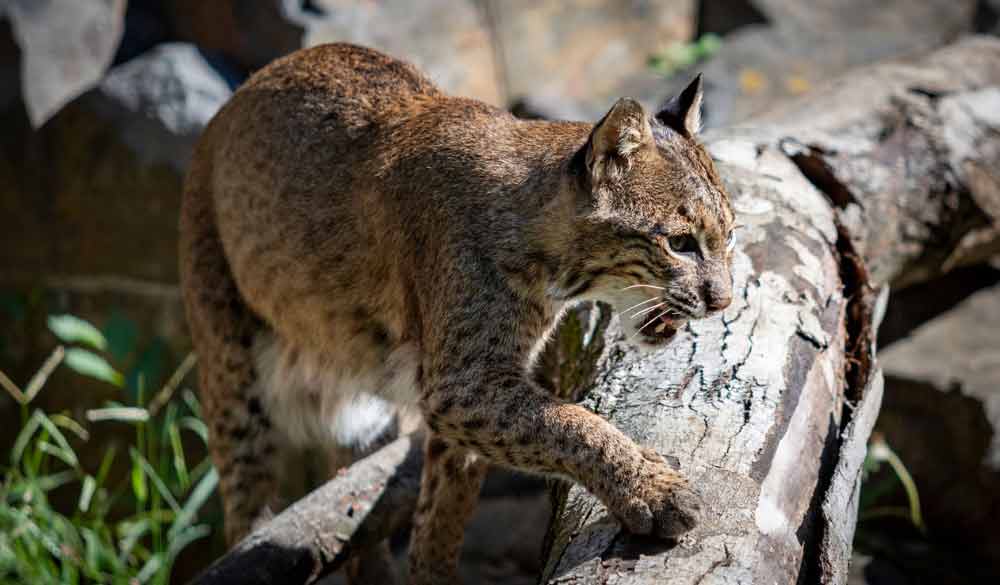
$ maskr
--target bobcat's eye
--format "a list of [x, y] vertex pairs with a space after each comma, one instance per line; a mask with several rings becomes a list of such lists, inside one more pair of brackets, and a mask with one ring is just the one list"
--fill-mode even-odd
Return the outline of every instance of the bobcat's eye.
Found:
[[680, 254], [692, 254], [699, 251], [699, 245], [697, 240], [690, 234], [670, 236], [667, 241], [670, 248], [673, 252]]

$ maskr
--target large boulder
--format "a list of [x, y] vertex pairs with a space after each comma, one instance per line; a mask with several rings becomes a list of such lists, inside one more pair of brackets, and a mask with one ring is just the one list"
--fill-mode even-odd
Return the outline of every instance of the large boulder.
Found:
[[[192, 45], [167, 44], [112, 70], [98, 86], [73, 100], [39, 130], [33, 130], [20, 107], [10, 107], [0, 116], [5, 130], [0, 137], [0, 215], [10, 219], [0, 234], [0, 295], [4, 300], [0, 364], [19, 381], [27, 378], [55, 342], [45, 329], [46, 314], [68, 312], [82, 315], [102, 327], [125, 322], [136, 355], [115, 364], [126, 369], [142, 366], [139, 355], [152, 350], [162, 363], [159, 373], [163, 376], [189, 346], [177, 282], [177, 225], [183, 176], [200, 130], [231, 93], [230, 87]], [[65, 408], [77, 400], [94, 400], [85, 393], [53, 393]]]
[[250, 70], [258, 68], [276, 58], [300, 48], [303, 42], [306, 18], [301, 9], [302, 0], [255, 0], [251, 2], [239, 0], [173, 0], [164, 4], [175, 36], [180, 40], [192, 43], [203, 49], [218, 52], [232, 59], [240, 66]]
[[[854, 66], [899, 55], [929, 50], [973, 29], [977, 0], [884, 0], [876, 9], [867, 0], [728, 0], [717, 4], [732, 4], [745, 12], [747, 2], [753, 7], [751, 23], [728, 34], [718, 54], [693, 68], [703, 71], [706, 79], [706, 124], [717, 127], [741, 122], [787, 98], [800, 95]], [[688, 76], [682, 73], [664, 87], [650, 89], [649, 102], [683, 88]]]
[[620, 96], [662, 93], [663, 78], [648, 65], [652, 56], [672, 44], [690, 40], [694, 31], [695, 2], [691, 0], [655, 0], [640, 2], [577, 0], [506, 0], [488, 3], [510, 97], [539, 106], [550, 115], [567, 118], [598, 119]]
[[122, 34], [126, 0], [8, 0], [0, 10], [0, 18], [5, 8], [21, 50], [22, 64], [23, 96], [32, 125], [39, 126], [69, 101], [97, 83], [111, 63]]
[[1000, 286], [995, 285], [978, 292], [948, 312], [918, 328], [910, 337], [896, 342], [881, 353], [880, 357], [886, 376], [885, 395], [877, 429], [904, 462], [917, 484], [930, 538], [952, 550], [973, 557], [969, 562], [1000, 568], [1000, 533], [996, 529], [996, 518], [1000, 517], [1000, 341]]
[[407, 0], [385, 0], [378, 2], [351, 0], [313, 0], [322, 16], [309, 20], [305, 41], [307, 46], [330, 42], [349, 42], [369, 46], [414, 63], [444, 89], [456, 94], [477, 98], [496, 105], [505, 105], [505, 97], [500, 81], [502, 72], [495, 61], [489, 21], [476, 0], [425, 0], [417, 3]]

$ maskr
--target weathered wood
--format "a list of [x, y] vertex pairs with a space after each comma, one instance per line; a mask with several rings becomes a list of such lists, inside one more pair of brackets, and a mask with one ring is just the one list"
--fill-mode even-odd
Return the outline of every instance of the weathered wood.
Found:
[[599, 502], [578, 487], [563, 487], [554, 517], [543, 583], [573, 584], [845, 583], [856, 514], [861, 462], [881, 397], [881, 374], [874, 359], [873, 287], [903, 286], [995, 252], [998, 244], [1000, 181], [1000, 40], [973, 37], [918, 60], [884, 64], [856, 71], [805, 98], [740, 127], [714, 134], [709, 141], [744, 226], [735, 260], [736, 301], [720, 318], [690, 325], [668, 348], [643, 356], [625, 345], [613, 322], [594, 386], [584, 402], [642, 443], [674, 457], [705, 498], [709, 514], [703, 524], [676, 544], [665, 544], [626, 537]]
[[[742, 224], [734, 265], [736, 299], [721, 317], [690, 325], [666, 348], [642, 355], [625, 342], [615, 321], [582, 351], [574, 350], [561, 335], [554, 345], [560, 355], [583, 357], [579, 372], [561, 370], [553, 385], [569, 393], [587, 379], [595, 381], [583, 402], [639, 441], [674, 459], [704, 497], [708, 514], [701, 526], [676, 544], [625, 535], [599, 502], [578, 486], [558, 485], [542, 583], [570, 584], [845, 583], [854, 528], [861, 463], [881, 398], [882, 378], [874, 357], [877, 316], [874, 290], [915, 282], [991, 253], [1000, 245], [1000, 45], [997, 39], [971, 38], [915, 61], [885, 64], [857, 71], [813, 95], [762, 117], [755, 123], [708, 137]], [[412, 509], [419, 473], [418, 440], [403, 438], [359, 463], [262, 527], [205, 573], [197, 583], [308, 583], [340, 566], [348, 550], [387, 536]]]
[[244, 585], [297, 584], [312, 583], [343, 566], [352, 551], [378, 543], [409, 522], [414, 510], [420, 482], [423, 440], [419, 433], [400, 438], [344, 471], [257, 529], [193, 581], [193, 585], [239, 584]]

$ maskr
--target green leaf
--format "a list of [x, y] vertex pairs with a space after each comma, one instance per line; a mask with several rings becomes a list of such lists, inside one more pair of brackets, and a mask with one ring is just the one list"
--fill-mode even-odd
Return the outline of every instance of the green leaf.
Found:
[[97, 485], [96, 481], [93, 476], [87, 475], [84, 479], [78, 503], [78, 507], [80, 511], [85, 513], [89, 510], [93, 495], [96, 489]]
[[176, 473], [182, 489], [187, 490], [191, 484], [180, 434], [179, 428], [176, 423], [171, 423], [168, 428], [168, 432], [173, 456], [173, 466]]
[[188, 528], [198, 512], [207, 500], [214, 492], [218, 484], [218, 475], [215, 469], [212, 467], [198, 483], [188, 497], [170, 529], [168, 533], [169, 537], [173, 538], [180, 532]]
[[56, 442], [59, 448], [59, 453], [49, 452], [58, 457], [64, 461], [69, 465], [74, 467], [78, 465], [77, 456], [65, 437], [55, 424], [41, 410], [36, 411], [41, 425]]
[[206, 525], [196, 525], [188, 528], [174, 535], [171, 535], [167, 553], [171, 563], [176, 558], [178, 554], [192, 542], [209, 535], [212, 529]]
[[75, 459], [75, 455], [53, 444], [46, 441], [42, 441], [38, 443], [38, 447], [41, 452], [51, 455], [59, 459], [68, 465], [73, 466], [77, 463]]
[[208, 441], [208, 428], [202, 420], [194, 417], [183, 417], [178, 421], [180, 426], [184, 427], [198, 435], [206, 445]]
[[130, 423], [143, 423], [149, 420], [149, 413], [145, 408], [132, 407], [116, 406], [96, 409], [91, 409], [86, 412], [87, 419], [91, 422], [97, 422], [110, 420], [114, 421]]
[[68, 343], [80, 343], [102, 351], [106, 349], [107, 342], [104, 336], [97, 328], [88, 322], [73, 315], [65, 314], [63, 315], [53, 315], [48, 318], [48, 325], [51, 331], [62, 341]]
[[173, 495], [155, 470], [136, 448], [130, 446], [130, 453], [134, 464], [138, 464], [145, 473], [159, 493], [170, 506], [175, 513], [179, 513], [181, 509]]
[[39, 417], [42, 414], [40, 410], [36, 410], [21, 430], [16, 439], [11, 454], [11, 462], [15, 467], [19, 464], [30, 439], [41, 425]]
[[47, 492], [66, 484], [76, 479], [76, 474], [74, 470], [64, 470], [64, 471], [37, 478], [37, 485], [40, 490]]
[[163, 565], [163, 558], [161, 554], [155, 554], [149, 558], [135, 578], [140, 583], [145, 583], [157, 573]]
[[72, 432], [83, 441], [89, 440], [89, 434], [87, 430], [75, 420], [66, 415], [57, 413], [49, 416], [53, 423], [60, 427], [68, 430]]
[[123, 375], [118, 372], [102, 357], [90, 351], [79, 348], [71, 348], [66, 351], [65, 364], [76, 372], [89, 377], [110, 383], [121, 388], [124, 381]]
[[700, 55], [700, 58], [704, 59], [712, 56], [722, 47], [722, 39], [717, 35], [713, 33], [706, 33], [700, 37], [697, 43]]
[[125, 521], [119, 524], [119, 532], [120, 536], [119, 545], [119, 560], [123, 561], [128, 558], [139, 539], [150, 530], [150, 524], [148, 520], [141, 519], [134, 521]]
[[148, 496], [148, 492], [145, 475], [141, 467], [137, 462], [133, 462], [131, 473], [131, 481], [134, 495], [139, 502], [145, 502]]

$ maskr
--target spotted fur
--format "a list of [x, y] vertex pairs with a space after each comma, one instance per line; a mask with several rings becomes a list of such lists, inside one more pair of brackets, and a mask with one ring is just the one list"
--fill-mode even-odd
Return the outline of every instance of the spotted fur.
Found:
[[[569, 304], [586, 299], [609, 300], [623, 311], [622, 320], [643, 343], [662, 343], [670, 337], [653, 333], [725, 308], [731, 296], [728, 243], [734, 215], [711, 162], [690, 124], [701, 98], [700, 85], [657, 116], [649, 116], [637, 102], [622, 98], [599, 123], [524, 121], [477, 101], [445, 95], [411, 66], [369, 49], [337, 43], [301, 51], [275, 62], [252, 77], [209, 124], [198, 146], [186, 184], [181, 223], [181, 270], [189, 323], [201, 361], [201, 383], [213, 459], [220, 472], [229, 541], [241, 538], [274, 503], [282, 448], [295, 441], [361, 449], [389, 424], [389, 403], [418, 407], [429, 431], [421, 497], [413, 534], [410, 577], [413, 583], [452, 583], [464, 524], [473, 507], [487, 463], [570, 477], [601, 498], [631, 531], [671, 537], [690, 529], [697, 517], [698, 497], [658, 454], [637, 445], [604, 420], [578, 406], [559, 401], [534, 384], [527, 373], [540, 342]], [[344, 415], [344, 408], [361, 407], [364, 417]], [[632, 313], [653, 306], [641, 319]]]

